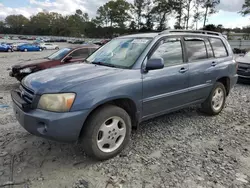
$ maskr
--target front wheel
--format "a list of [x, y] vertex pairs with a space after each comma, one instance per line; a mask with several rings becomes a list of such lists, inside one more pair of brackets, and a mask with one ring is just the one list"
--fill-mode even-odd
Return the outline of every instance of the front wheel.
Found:
[[25, 49], [24, 48], [24, 52], [27, 52], [29, 50]]
[[94, 158], [98, 160], [106, 160], [111, 158], [115, 156], [121, 152], [127, 145], [130, 139], [131, 129], [131, 121], [130, 117], [126, 111], [116, 106], [110, 105], [106, 105], [101, 107], [94, 112], [89, 118], [84, 126], [84, 128], [81, 137], [81, 141], [84, 150], [87, 155]]
[[226, 97], [226, 91], [225, 87], [222, 83], [218, 82], [217, 82], [211, 92], [209, 96], [206, 101], [202, 104], [202, 110], [209, 115], [218, 115], [223, 109], [225, 105]]

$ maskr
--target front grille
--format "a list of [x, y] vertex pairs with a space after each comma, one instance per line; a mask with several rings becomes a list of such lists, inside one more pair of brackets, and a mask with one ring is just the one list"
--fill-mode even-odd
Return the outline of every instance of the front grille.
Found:
[[33, 98], [34, 100], [34, 92], [31, 90], [21, 85], [20, 84], [19, 91], [20, 89], [20, 94], [21, 98], [25, 100], [27, 103], [32, 104]]
[[238, 66], [238, 70], [245, 71], [246, 71], [250, 70], [250, 64], [239, 63]]

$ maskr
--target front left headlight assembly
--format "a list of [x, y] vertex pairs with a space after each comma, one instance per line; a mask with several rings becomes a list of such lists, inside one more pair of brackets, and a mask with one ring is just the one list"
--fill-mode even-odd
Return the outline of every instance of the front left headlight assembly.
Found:
[[39, 101], [38, 105], [38, 109], [41, 109], [46, 111], [59, 112], [69, 112], [72, 106], [75, 99], [75, 93], [60, 93], [58, 94], [46, 94], [42, 95]]

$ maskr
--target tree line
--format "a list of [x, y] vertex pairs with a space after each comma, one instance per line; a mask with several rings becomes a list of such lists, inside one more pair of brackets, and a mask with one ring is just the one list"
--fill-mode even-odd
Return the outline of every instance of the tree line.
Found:
[[[134, 0], [134, 3], [130, 3], [125, 0], [110, 0], [110, 1], [99, 7], [94, 18], [90, 19], [88, 13], [78, 10], [73, 14], [64, 16], [58, 13], [44, 11], [27, 18], [22, 15], [10, 15], [6, 17], [4, 21], [0, 21], [0, 33], [17, 34], [40, 35], [69, 36], [78, 37], [82, 36], [91, 37], [111, 37], [116, 35], [140, 32], [159, 31], [169, 28], [169, 21], [172, 17], [176, 20], [174, 27], [176, 29], [198, 29], [198, 23], [202, 21], [204, 28], [210, 15], [216, 13], [216, 6], [220, 4], [220, 0]], [[245, 0], [245, 3], [242, 8], [241, 15], [249, 15], [250, 0]]]

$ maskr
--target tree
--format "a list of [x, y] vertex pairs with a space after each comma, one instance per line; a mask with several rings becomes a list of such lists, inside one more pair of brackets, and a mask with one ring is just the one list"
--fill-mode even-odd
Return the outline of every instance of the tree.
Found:
[[245, 0], [245, 2], [242, 7], [242, 11], [240, 13], [244, 16], [249, 15], [250, 13], [250, 0]]
[[141, 19], [143, 15], [143, 11], [145, 8], [147, 4], [148, 3], [144, 0], [134, 0], [133, 8], [136, 15], [137, 26], [139, 30], [140, 29], [141, 21]]
[[152, 10], [152, 15], [153, 13], [156, 20], [158, 23], [158, 30], [164, 30], [166, 27], [166, 20], [167, 16], [171, 14], [173, 12], [175, 5], [175, 1], [173, 0], [155, 0], [154, 3], [155, 5], [153, 9]]
[[8, 27], [12, 29], [12, 32], [16, 34], [19, 33], [23, 33], [23, 28], [28, 24], [29, 20], [25, 17], [22, 15], [10, 15], [5, 18], [5, 22]]
[[124, 28], [125, 26], [125, 22], [129, 21], [131, 17], [128, 12], [130, 10], [131, 6], [127, 1], [123, 0], [112, 0], [101, 6], [97, 11], [97, 15], [96, 20], [104, 25], [108, 26], [108, 25], [112, 27], [115, 24], [120, 27]]
[[203, 0], [196, 0], [195, 5], [194, 13], [193, 18], [193, 23], [195, 24], [195, 28], [197, 31], [198, 27], [198, 23], [202, 18], [202, 13], [203, 13], [201, 9], [200, 8], [202, 1]]
[[180, 1], [176, 4], [175, 9], [176, 13], [177, 11], [177, 17], [176, 15], [177, 22], [176, 22], [174, 27], [176, 28], [174, 29], [182, 29], [182, 25], [183, 11], [183, 0], [178, 0]]
[[210, 15], [216, 13], [216, 8], [215, 10], [216, 6], [220, 3], [220, 0], [205, 0], [203, 3], [202, 9], [203, 8], [205, 9], [204, 18], [204, 22], [203, 27], [205, 27], [207, 20], [208, 15]]

